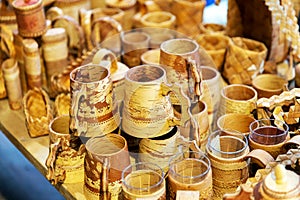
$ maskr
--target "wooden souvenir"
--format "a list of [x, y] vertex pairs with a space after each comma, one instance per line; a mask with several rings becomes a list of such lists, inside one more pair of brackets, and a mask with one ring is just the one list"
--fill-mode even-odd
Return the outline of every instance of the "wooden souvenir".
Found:
[[36, 137], [46, 135], [50, 134], [49, 133], [49, 124], [50, 122], [53, 118], [52, 109], [50, 104], [50, 100], [48, 95], [43, 89], [35, 88], [27, 91], [27, 92], [23, 98], [23, 106], [25, 117], [25, 121], [28, 132], [31, 138], [32, 137]]
[[47, 83], [49, 90], [48, 92], [50, 97], [51, 97], [55, 96], [51, 90], [50, 85], [51, 77], [55, 74], [61, 73], [67, 66], [68, 64], [68, 50], [67, 37], [66, 32], [64, 28], [50, 28], [42, 37], [42, 46], [43, 56], [45, 64], [45, 69], [46, 73]]
[[64, 94], [66, 93], [62, 93], [58, 95], [57, 95], [54, 102], [54, 114], [56, 117], [64, 115], [68, 115], [69, 114], [70, 106], [71, 102], [70, 93]]
[[32, 89], [36, 87], [41, 89], [42, 85], [42, 72], [41, 57], [39, 49], [38, 44], [34, 39], [24, 39], [23, 42], [23, 48], [24, 62], [27, 85], [28, 89]]
[[20, 74], [17, 61], [13, 58], [11, 58], [4, 61], [1, 66], [2, 66], [1, 69], [3, 72], [6, 88], [9, 101], [10, 108], [14, 110], [17, 110], [22, 108], [22, 94], [21, 83], [19, 75]]
[[40, 36], [46, 32], [47, 28], [46, 19], [42, 0], [17, 0], [12, 2], [12, 5], [14, 9], [16, 16], [19, 34], [23, 37], [36, 37]]
[[[262, 1], [260, 0], [248, 1], [228, 0], [228, 10], [226, 32], [231, 38], [236, 36], [243, 37], [259, 41], [265, 44], [268, 50], [267, 60], [271, 60], [277, 63], [284, 61], [287, 57], [290, 45], [292, 48], [292, 54], [299, 58], [299, 34], [297, 26], [297, 18], [291, 0], [286, 0], [282, 1], [276, 0], [268, 0]], [[291, 42], [291, 45], [288, 43]], [[251, 9], [247, 8], [251, 7]]]

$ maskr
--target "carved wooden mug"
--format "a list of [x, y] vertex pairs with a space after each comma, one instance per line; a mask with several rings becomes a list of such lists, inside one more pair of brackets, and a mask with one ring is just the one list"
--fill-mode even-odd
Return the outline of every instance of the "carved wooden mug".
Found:
[[211, 199], [213, 194], [212, 179], [212, 172], [210, 160], [208, 158], [203, 152], [199, 151], [182, 151], [172, 157], [169, 161], [169, 168], [167, 180], [168, 184], [169, 197], [173, 200], [178, 198], [178, 191], [197, 192], [197, 198], [202, 200], [207, 199]]
[[246, 136], [235, 131], [228, 132], [228, 131], [217, 130], [209, 136], [208, 141], [206, 148], [206, 152], [211, 162], [212, 170], [213, 182], [214, 198], [222, 198], [225, 193], [233, 193], [237, 188], [240, 184], [245, 183], [249, 176], [249, 166], [250, 162], [249, 158], [251, 158], [251, 162], [256, 162], [259, 166], [264, 167], [271, 161], [274, 161], [273, 157], [268, 153], [260, 149], [257, 149], [250, 152], [250, 149], [248, 145], [248, 140]]
[[[139, 138], [151, 138], [163, 135], [167, 133], [176, 125], [185, 125], [185, 123], [191, 116], [189, 110], [190, 102], [188, 98], [184, 95], [180, 86], [176, 84], [170, 85], [167, 84], [167, 79], [165, 70], [160, 65], [140, 65], [128, 70], [125, 76], [125, 88], [126, 88], [124, 101], [124, 105], [122, 111], [122, 130], [132, 136]], [[182, 107], [182, 112], [181, 119], [174, 117], [174, 111], [168, 95], [171, 91], [176, 93], [176, 95], [180, 98], [180, 102]]]
[[115, 102], [115, 97], [112, 91], [113, 90], [113, 86], [110, 73], [108, 69], [98, 64], [87, 64], [74, 69], [70, 74], [71, 88], [71, 106], [70, 113], [71, 119], [70, 126], [73, 136], [90, 137], [107, 134], [117, 129], [120, 123], [120, 117], [117, 104]]
[[71, 141], [71, 135], [69, 132], [69, 123], [70, 119], [69, 115], [63, 115], [53, 119], [49, 125], [49, 137], [50, 141], [49, 148], [49, 153], [46, 160], [46, 165], [48, 169], [46, 177], [52, 184], [63, 183], [76, 183], [81, 182], [84, 178], [84, 166], [85, 150], [84, 146], [79, 142], [75, 144], [76, 140]]
[[[198, 100], [201, 94], [201, 90], [200, 86], [201, 78], [199, 71], [200, 61], [199, 45], [194, 40], [183, 38], [177, 38], [175, 39], [170, 39], [163, 42], [160, 47], [160, 64], [163, 66], [167, 73], [167, 78], [170, 83], [177, 83], [181, 85], [185, 94], [193, 101]], [[171, 96], [171, 100], [174, 105], [179, 103], [176, 95], [172, 94]]]
[[84, 163], [84, 169], [85, 173], [84, 177], [84, 192], [87, 199], [112, 199], [116, 198], [120, 195], [121, 189], [121, 178], [122, 172], [130, 163], [130, 159], [128, 149], [127, 142], [124, 137], [118, 134], [112, 133], [102, 136], [97, 136], [89, 139], [86, 144], [86, 149], [87, 151]]

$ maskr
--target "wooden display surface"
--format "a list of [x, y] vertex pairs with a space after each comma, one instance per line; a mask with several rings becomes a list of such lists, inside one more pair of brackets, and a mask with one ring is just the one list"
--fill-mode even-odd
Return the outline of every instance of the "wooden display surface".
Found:
[[[10, 109], [8, 104], [8, 100], [7, 99], [3, 100], [0, 100], [0, 128], [7, 137], [34, 166], [46, 177], [47, 169], [45, 163], [47, 157], [49, 152], [49, 139], [48, 135], [36, 138], [31, 138], [28, 133], [25, 123], [25, 116], [22, 109], [15, 111]], [[67, 199], [86, 199], [83, 193], [83, 186], [84, 182], [80, 183], [72, 184], [59, 184], [55, 186], [58, 191]]]

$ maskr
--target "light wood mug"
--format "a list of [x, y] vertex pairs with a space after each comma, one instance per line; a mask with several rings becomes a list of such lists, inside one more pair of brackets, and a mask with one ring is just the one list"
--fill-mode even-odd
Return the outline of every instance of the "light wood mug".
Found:
[[[160, 64], [163, 66], [167, 73], [167, 78], [170, 83], [177, 83], [182, 85], [184, 93], [189, 97], [192, 102], [198, 100], [201, 94], [200, 81], [201, 83], [201, 77], [199, 72], [200, 60], [199, 46], [196, 41], [190, 39], [184, 38], [176, 38], [164, 41], [160, 46]], [[171, 95], [171, 100], [174, 105], [178, 104], [178, 100], [175, 94]]]
[[115, 101], [115, 97], [113, 93], [113, 85], [110, 72], [107, 68], [98, 64], [87, 64], [76, 68], [70, 73], [71, 97], [71, 105], [70, 114], [71, 118], [70, 127], [73, 135], [88, 138], [95, 136], [104, 135], [114, 131], [114, 130], [118, 129], [120, 122], [120, 115], [118, 111], [118, 106]]
[[194, 191], [198, 192], [198, 199], [204, 200], [205, 199], [211, 199], [213, 194], [212, 179], [212, 172], [210, 160], [208, 158], [203, 152], [199, 151], [184, 151], [177, 154], [170, 159], [169, 164], [169, 168], [167, 180], [168, 184], [169, 198], [173, 200], [177, 198], [177, 192], [182, 190], [192, 192], [190, 191]]
[[[140, 65], [128, 70], [125, 76], [125, 88], [126, 88], [124, 101], [124, 105], [122, 109], [122, 123], [121, 127], [123, 131], [132, 136], [139, 138], [151, 138], [160, 136], [166, 134], [176, 125], [185, 125], [185, 123], [191, 116], [189, 111], [190, 103], [189, 99], [184, 94], [181, 87], [177, 84], [167, 84], [167, 79], [165, 70], [160, 65]], [[174, 115], [174, 110], [168, 95], [171, 91], [177, 94], [180, 99], [182, 110], [181, 119], [176, 118]]]
[[212, 170], [213, 183], [214, 197], [221, 199], [225, 193], [234, 193], [239, 185], [246, 182], [249, 176], [249, 166], [250, 162], [254, 162], [263, 168], [270, 162], [274, 160], [272, 156], [264, 150], [258, 149], [251, 151], [248, 145], [248, 140], [246, 136], [238, 132], [234, 131], [226, 131], [218, 130], [210, 134], [206, 148], [207, 155], [211, 162]]
[[122, 196], [124, 200], [152, 199], [166, 200], [166, 187], [165, 174], [161, 168], [157, 165], [152, 163], [142, 162], [138, 162], [140, 163], [133, 164], [124, 169], [122, 173]]
[[86, 144], [86, 155], [84, 163], [84, 169], [85, 173], [84, 178], [84, 192], [87, 199], [113, 199], [118, 197], [121, 191], [121, 187], [122, 171], [130, 164], [130, 160], [127, 143], [126, 139], [122, 136], [118, 134], [112, 133], [102, 136], [97, 136], [89, 139]]

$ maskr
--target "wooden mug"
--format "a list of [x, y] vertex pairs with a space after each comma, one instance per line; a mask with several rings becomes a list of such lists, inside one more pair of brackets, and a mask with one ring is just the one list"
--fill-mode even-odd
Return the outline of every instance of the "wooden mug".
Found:
[[130, 160], [127, 143], [126, 139], [122, 136], [118, 134], [112, 133], [102, 136], [97, 136], [89, 139], [86, 144], [86, 151], [87, 149], [84, 165], [85, 176], [84, 180], [84, 193], [88, 199], [110, 199], [118, 197], [120, 194], [122, 174], [122, 171], [130, 164]]
[[[188, 109], [190, 106], [190, 100], [184, 95], [180, 86], [176, 84], [170, 85], [167, 84], [166, 72], [160, 65], [140, 65], [128, 70], [125, 76], [125, 88], [126, 88], [124, 101], [124, 105], [122, 111], [122, 130], [132, 136], [139, 138], [151, 138], [160, 136], [166, 134], [176, 125], [184, 125], [185, 123], [191, 116]], [[174, 111], [168, 95], [172, 90], [180, 99], [182, 110], [181, 120], [174, 116]]]
[[225, 193], [231, 193], [235, 192], [237, 188], [240, 184], [245, 183], [249, 176], [249, 166], [250, 162], [249, 158], [253, 159], [250, 161], [256, 162], [259, 166], [264, 168], [270, 161], [274, 161], [273, 157], [268, 153], [260, 149], [257, 149], [250, 152], [250, 149], [248, 145], [248, 140], [246, 136], [235, 131], [225, 132], [221, 130], [218, 130], [210, 134], [206, 148], [206, 152], [211, 162], [213, 182], [214, 198], [222, 198]]
[[[184, 93], [189, 97], [192, 102], [200, 98], [201, 90], [200, 86], [201, 78], [199, 72], [200, 60], [199, 45], [194, 40], [183, 38], [177, 38], [175, 39], [171, 39], [163, 42], [160, 47], [160, 64], [163, 66], [167, 73], [167, 78], [170, 83], [177, 83], [182, 85]], [[170, 97], [173, 104], [178, 104], [178, 100], [174, 94]]]
[[113, 86], [109, 70], [105, 67], [98, 64], [87, 64], [76, 68], [70, 73], [71, 89], [71, 106], [70, 113], [71, 119], [70, 126], [73, 136], [90, 137], [107, 134], [117, 129], [120, 123], [120, 115], [118, 111], [118, 106], [115, 101], [115, 97], [113, 93]]
[[124, 200], [141, 199], [153, 199], [166, 200], [166, 187], [165, 174], [161, 168], [157, 165], [152, 163], [142, 162], [138, 162], [140, 163], [133, 164], [124, 169], [122, 173], [122, 190], [123, 188], [122, 194]]
[[69, 123], [70, 119], [69, 115], [62, 115], [51, 120], [49, 127], [49, 137], [50, 141], [49, 146], [49, 153], [46, 160], [47, 172], [46, 178], [53, 184], [62, 183], [78, 183], [84, 181], [84, 169], [85, 147], [79, 142], [75, 143], [77, 140], [71, 140], [71, 135], [69, 131]]
[[169, 198], [173, 200], [178, 198], [177, 192], [180, 191], [189, 191], [187, 192], [195, 191], [198, 193], [197, 198], [202, 200], [207, 199], [211, 199], [213, 194], [212, 179], [212, 172], [210, 160], [208, 158], [203, 152], [199, 151], [198, 152], [192, 151], [184, 151], [177, 154], [170, 159], [169, 164], [169, 168], [167, 180], [168, 184]]

